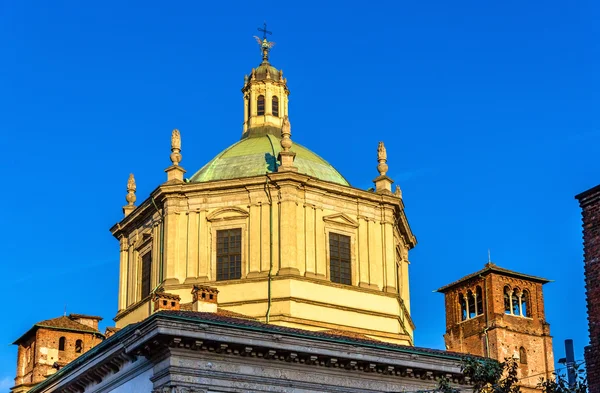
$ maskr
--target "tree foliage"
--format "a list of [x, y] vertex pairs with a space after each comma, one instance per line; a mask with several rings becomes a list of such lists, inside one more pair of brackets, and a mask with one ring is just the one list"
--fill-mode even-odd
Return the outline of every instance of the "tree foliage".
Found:
[[466, 357], [462, 363], [462, 371], [470, 380], [473, 384], [473, 390], [477, 393], [520, 393], [520, 388], [518, 384], [517, 372], [518, 366], [516, 360], [512, 358], [508, 358], [502, 363], [489, 359]]
[[[498, 362], [492, 359], [469, 357], [463, 358], [461, 369], [465, 376], [468, 377], [473, 384], [473, 389], [474, 393], [520, 393], [520, 389], [517, 371], [519, 365], [515, 358], [506, 358], [504, 362]], [[571, 387], [563, 374], [553, 373], [554, 378], [546, 380], [541, 377], [537, 387], [544, 393], [587, 393], [587, 382], [584, 371], [576, 369], [577, 379]], [[444, 387], [441, 380], [438, 390], [444, 393], [455, 393], [448, 390], [450, 387], [447, 380]]]
[[542, 393], [587, 393], [587, 379], [584, 371], [577, 366], [575, 366], [575, 372], [576, 378], [574, 383], [571, 387], [564, 375], [555, 372], [553, 374], [555, 378], [547, 380], [541, 379], [537, 386], [542, 389]]

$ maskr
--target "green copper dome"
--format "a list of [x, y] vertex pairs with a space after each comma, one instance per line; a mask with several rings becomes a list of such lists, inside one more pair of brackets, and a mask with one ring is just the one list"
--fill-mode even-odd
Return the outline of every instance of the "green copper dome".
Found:
[[[190, 182], [202, 182], [258, 176], [277, 171], [277, 157], [281, 149], [280, 138], [270, 134], [257, 135], [243, 139], [224, 150], [191, 177]], [[326, 181], [348, 186], [350, 185], [339, 172], [323, 159], [305, 147], [294, 143], [291, 150], [296, 153], [294, 165], [298, 168], [298, 172]]]

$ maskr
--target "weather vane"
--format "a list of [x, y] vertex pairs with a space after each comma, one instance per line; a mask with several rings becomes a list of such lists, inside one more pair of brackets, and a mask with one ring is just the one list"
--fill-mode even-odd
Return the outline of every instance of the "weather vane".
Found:
[[265, 21], [262, 28], [257, 28], [257, 30], [263, 33], [263, 38], [257, 37], [259, 36], [254, 36], [254, 37], [261, 48], [263, 56], [263, 62], [268, 62], [268, 58], [270, 49], [275, 45], [275, 42], [269, 42], [267, 39], [267, 34], [271, 35], [272, 33], [273, 32], [267, 30], [267, 26]]

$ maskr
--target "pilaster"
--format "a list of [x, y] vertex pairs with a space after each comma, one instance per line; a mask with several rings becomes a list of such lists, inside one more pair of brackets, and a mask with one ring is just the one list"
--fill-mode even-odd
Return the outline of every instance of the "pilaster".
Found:
[[199, 216], [199, 212], [191, 210], [187, 212], [187, 238], [186, 247], [187, 247], [186, 258], [187, 269], [186, 276], [186, 281], [195, 282], [197, 281], [199, 265], [198, 264], [198, 248], [197, 244], [199, 225], [198, 226]]
[[180, 251], [181, 235], [185, 238], [185, 233], [181, 234], [180, 223], [180, 215], [181, 211], [179, 205], [179, 198], [175, 197], [170, 197], [165, 202], [165, 213], [164, 220], [165, 224], [164, 237], [165, 248], [164, 257], [164, 269], [165, 285], [175, 285], [184, 281], [179, 279], [184, 275], [181, 271], [185, 272], [185, 263], [182, 267], [179, 261]]
[[316, 260], [315, 256], [316, 252], [316, 224], [315, 222], [316, 210], [314, 205], [304, 204], [305, 226], [305, 240], [306, 244], [305, 255], [305, 275], [308, 277], [316, 277]]
[[297, 189], [295, 184], [278, 182], [280, 199], [280, 220], [279, 225], [280, 253], [281, 257], [279, 275], [288, 274], [300, 274], [297, 264], [297, 226], [296, 211]]
[[396, 253], [395, 248], [395, 244], [393, 232], [393, 221], [392, 212], [384, 210], [384, 216], [385, 214], [383, 225], [384, 252], [386, 271], [386, 280], [384, 290], [386, 292], [393, 293], [397, 293], [396, 283], [397, 271], [395, 256]]
[[359, 256], [358, 254], [359, 266], [359, 287], [371, 288], [370, 281], [370, 271], [369, 238], [369, 234], [368, 230], [369, 222], [366, 217], [359, 217], [358, 220], [359, 225], [358, 230], [358, 248]]
[[381, 232], [381, 224], [378, 222], [369, 222], [368, 232], [369, 234], [369, 277], [370, 281], [369, 282], [371, 288], [383, 289], [383, 270], [382, 272], [383, 264], [382, 256], [383, 254]]
[[261, 223], [261, 216], [260, 212], [261, 206], [255, 203], [251, 203], [249, 206], [248, 228], [250, 249], [249, 251], [248, 272], [247, 277], [253, 277], [260, 276], [261, 266], [261, 230], [262, 232]]
[[129, 246], [127, 238], [125, 236], [121, 236], [119, 240], [120, 244], [120, 258], [119, 281], [118, 310], [124, 310], [127, 306], [127, 283], [128, 261], [128, 250]]
[[198, 213], [199, 218], [198, 225], [198, 281], [208, 281], [214, 278], [214, 276], [210, 270], [211, 265], [210, 256], [210, 248], [211, 240], [208, 222], [207, 219], [207, 211], [204, 209], [200, 209]]

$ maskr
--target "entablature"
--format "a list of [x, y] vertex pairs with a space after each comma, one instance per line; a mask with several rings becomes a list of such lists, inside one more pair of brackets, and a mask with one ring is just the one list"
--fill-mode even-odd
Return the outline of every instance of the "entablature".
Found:
[[281, 172], [263, 176], [199, 183], [181, 183], [163, 184], [156, 188], [144, 202], [120, 222], [111, 228], [112, 234], [119, 239], [123, 231], [128, 232], [151, 217], [155, 220], [170, 212], [179, 212], [203, 210], [206, 203], [215, 196], [236, 194], [242, 192], [247, 193], [246, 202], [250, 204], [253, 200], [251, 194], [254, 194], [254, 202], [264, 204], [270, 202], [266, 187], [272, 188], [271, 196], [281, 200], [277, 189], [293, 187], [303, 191], [284, 196], [284, 199], [294, 200], [298, 203], [311, 204], [318, 208], [323, 208], [322, 202], [310, 196], [319, 193], [325, 198], [332, 198], [350, 206], [356, 206], [356, 219], [360, 216], [377, 221], [382, 220], [397, 225], [407, 246], [412, 249], [416, 244], [416, 239], [411, 230], [404, 212], [404, 205], [402, 199], [390, 194], [378, 194], [368, 191], [324, 181], [297, 172]]

